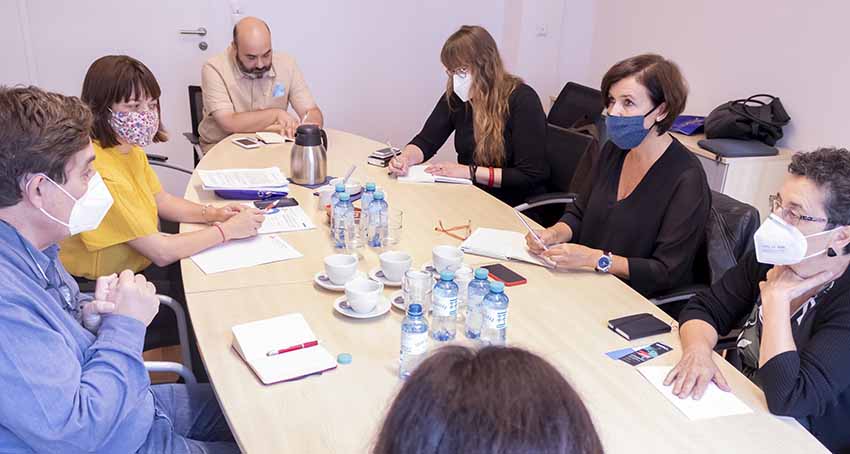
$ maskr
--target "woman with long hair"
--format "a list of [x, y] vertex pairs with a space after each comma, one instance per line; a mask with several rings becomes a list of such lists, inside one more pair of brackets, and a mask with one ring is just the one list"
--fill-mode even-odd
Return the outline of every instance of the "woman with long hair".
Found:
[[538, 94], [520, 79], [506, 71], [494, 39], [484, 28], [477, 26], [463, 26], [448, 38], [441, 51], [441, 61], [448, 75], [447, 86], [421, 131], [390, 163], [390, 171], [397, 175], [405, 175], [410, 167], [431, 159], [452, 133], [455, 132], [455, 146], [458, 156], [457, 163], [442, 162], [430, 164], [425, 171], [435, 175], [472, 179], [474, 183], [501, 200], [511, 205], [522, 203], [527, 196], [543, 193], [543, 183], [549, 172], [544, 156], [546, 127], [546, 119]]

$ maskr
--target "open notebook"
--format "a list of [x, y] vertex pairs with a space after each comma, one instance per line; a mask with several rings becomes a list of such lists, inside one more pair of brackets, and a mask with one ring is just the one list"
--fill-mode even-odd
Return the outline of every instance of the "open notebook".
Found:
[[486, 228], [478, 228], [459, 247], [466, 253], [506, 260], [520, 261], [551, 268], [553, 266], [541, 258], [529, 252], [526, 246], [525, 236], [518, 232]]
[[398, 177], [398, 182], [413, 183], [441, 183], [464, 184], [472, 185], [472, 180], [465, 178], [461, 178], [438, 176], [425, 172], [428, 165], [417, 165], [409, 168], [407, 175]]
[[268, 384], [296, 379], [336, 368], [336, 360], [319, 342], [302, 315], [295, 313], [233, 326], [232, 330], [234, 337], [232, 346], [248, 364], [262, 382]]

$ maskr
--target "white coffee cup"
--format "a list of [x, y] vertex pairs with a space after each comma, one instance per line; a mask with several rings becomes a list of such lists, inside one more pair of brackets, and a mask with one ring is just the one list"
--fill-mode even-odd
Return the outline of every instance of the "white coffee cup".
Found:
[[433, 247], [432, 256], [433, 265], [437, 272], [441, 272], [446, 270], [454, 272], [462, 266], [464, 255], [463, 251], [457, 247], [446, 245]]
[[410, 254], [400, 251], [389, 251], [381, 254], [379, 257], [381, 269], [386, 279], [392, 282], [400, 282], [404, 276], [405, 272], [412, 266], [412, 258]]
[[335, 187], [324, 186], [317, 189], [317, 191], [319, 194], [319, 201], [318, 206], [319, 210], [324, 210], [326, 206], [330, 205], [332, 197], [335, 191]]
[[384, 287], [382, 283], [361, 277], [349, 281], [345, 286], [345, 294], [347, 303], [355, 312], [362, 313], [369, 313], [374, 309], [380, 300]]
[[[350, 194], [356, 194], [361, 191], [361, 184], [358, 179], [353, 178], [349, 178], [345, 185], [346, 191]], [[335, 188], [337, 184], [343, 183], [344, 178], [339, 177], [332, 179], [329, 183], [329, 187]]]
[[358, 261], [357, 256], [345, 254], [334, 254], [324, 258], [325, 271], [327, 276], [334, 285], [342, 285], [350, 281], [355, 276], [357, 269]]

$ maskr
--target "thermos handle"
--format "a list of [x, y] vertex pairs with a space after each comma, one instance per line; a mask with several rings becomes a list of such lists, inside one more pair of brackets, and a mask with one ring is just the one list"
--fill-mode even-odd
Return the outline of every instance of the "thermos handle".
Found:
[[321, 135], [323, 146], [324, 144], [325, 150], [328, 150], [328, 139], [325, 130], [321, 129], [320, 130]]

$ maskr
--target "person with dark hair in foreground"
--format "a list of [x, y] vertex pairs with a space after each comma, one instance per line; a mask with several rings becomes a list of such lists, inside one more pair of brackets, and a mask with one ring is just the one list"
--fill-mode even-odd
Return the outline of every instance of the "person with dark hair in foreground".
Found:
[[463, 346], [448, 346], [438, 350], [418, 367], [403, 386], [389, 410], [373, 450], [373, 454], [503, 453], [546, 454], [594, 454], [604, 452], [588, 412], [577, 393], [554, 367], [539, 356], [521, 349], [509, 347], [487, 347], [477, 351]]
[[755, 252], [747, 255], [708, 290], [694, 296], [679, 316], [683, 356], [668, 376], [667, 383], [680, 398], [700, 398], [711, 381], [727, 391], [729, 386], [711, 356], [719, 334], [728, 334], [742, 319], [746, 320], [737, 341], [738, 368], [764, 391], [768, 407], [772, 413], [795, 418], [832, 452], [850, 453], [850, 353], [850, 271], [850, 150], [824, 147], [813, 152], [795, 154], [789, 167], [789, 173], [778, 193], [770, 197], [772, 212], [754, 236]]

